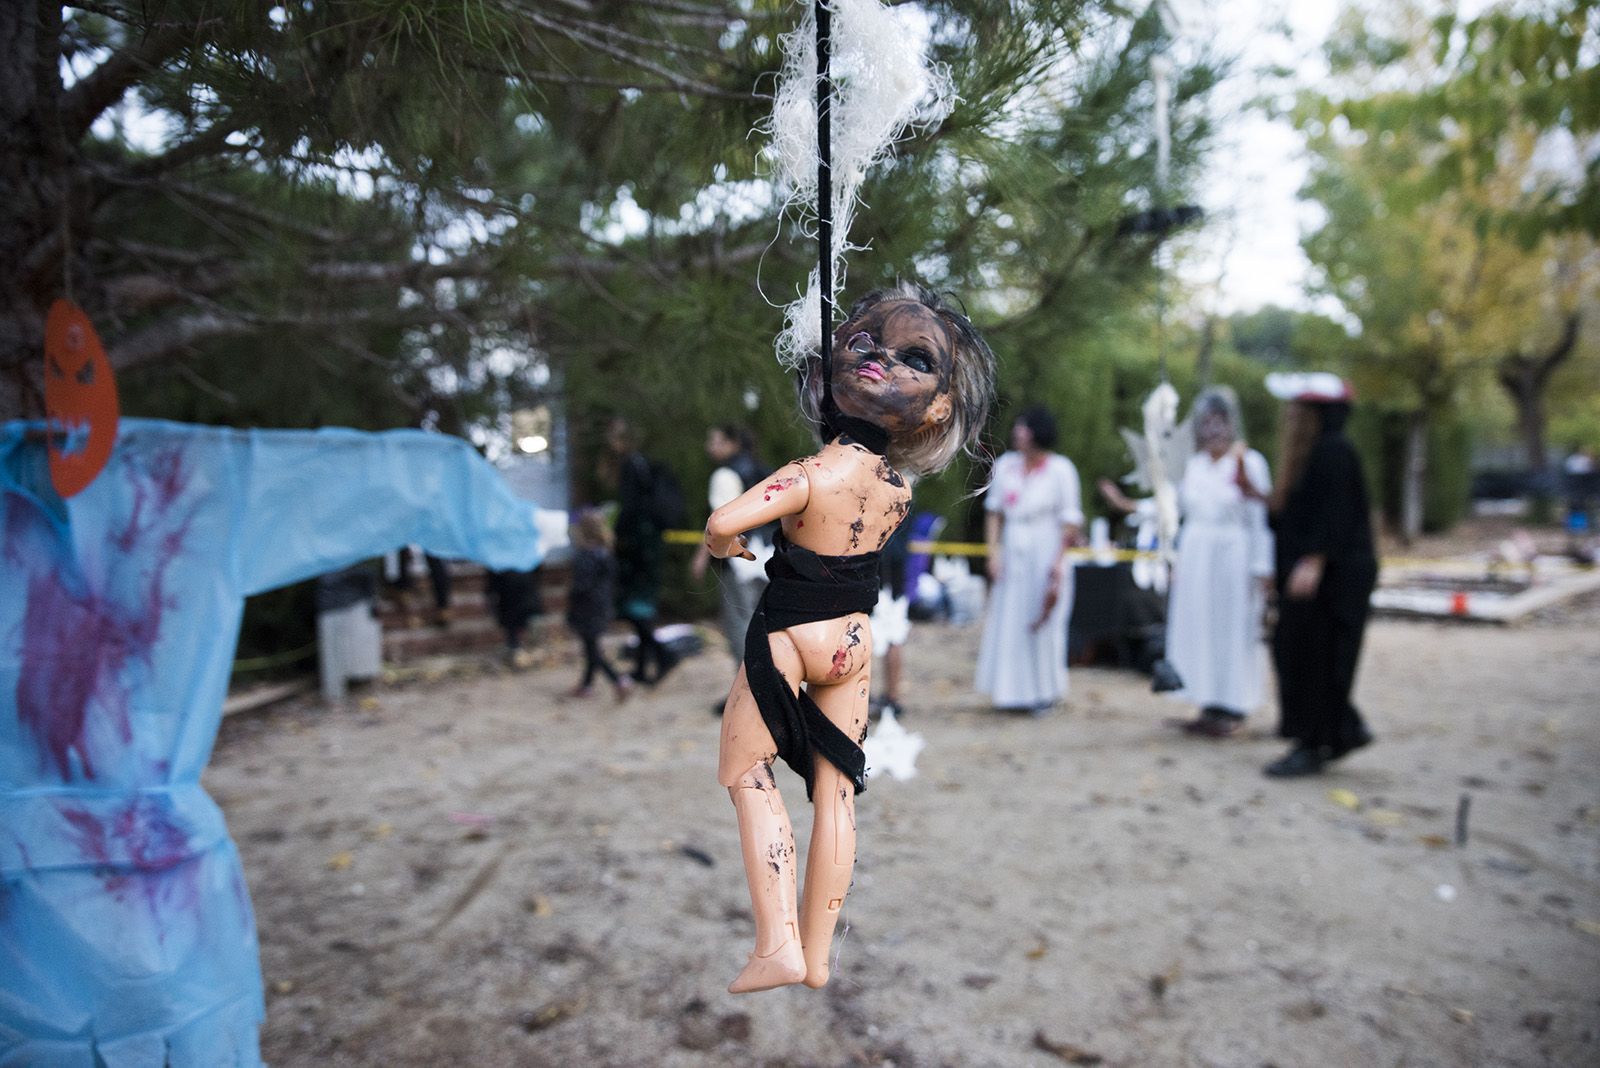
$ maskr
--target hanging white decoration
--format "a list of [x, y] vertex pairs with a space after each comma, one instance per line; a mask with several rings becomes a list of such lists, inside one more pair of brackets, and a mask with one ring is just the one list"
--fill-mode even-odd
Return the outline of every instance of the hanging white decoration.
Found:
[[[903, 15], [874, 0], [830, 0], [831, 24], [830, 75], [834, 87], [831, 111], [832, 298], [844, 287], [844, 254], [856, 248], [847, 239], [862, 185], [872, 167], [888, 156], [894, 143], [915, 130], [935, 126], [949, 114], [956, 99], [948, 70], [928, 60], [925, 37], [909, 29]], [[815, 237], [817, 226], [816, 24], [812, 3], [806, 3], [803, 23], [780, 39], [784, 58], [771, 117], [760, 129], [770, 140], [767, 150], [775, 183], [785, 201], [784, 214], [794, 213], [802, 231]], [[785, 307], [785, 326], [775, 342], [780, 363], [794, 371], [822, 349], [821, 300], [818, 269], [812, 268], [805, 294]]]
[[1192, 421], [1178, 422], [1179, 398], [1175, 388], [1163, 381], [1147, 396], [1142, 406], [1143, 423], [1142, 434], [1121, 427], [1121, 433], [1135, 462], [1135, 470], [1123, 480], [1150, 494], [1137, 515], [1139, 526], [1138, 548], [1157, 554], [1152, 565], [1142, 560], [1136, 564], [1135, 577], [1141, 587], [1165, 592], [1168, 571], [1175, 556], [1175, 546], [1180, 520], [1177, 484], [1194, 449]]

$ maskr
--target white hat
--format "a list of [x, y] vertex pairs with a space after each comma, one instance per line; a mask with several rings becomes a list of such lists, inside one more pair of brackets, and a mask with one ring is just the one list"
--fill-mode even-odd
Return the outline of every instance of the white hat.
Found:
[[1347, 402], [1353, 399], [1354, 394], [1349, 382], [1330, 372], [1319, 371], [1315, 372], [1276, 372], [1268, 374], [1265, 381], [1266, 389], [1276, 398], [1289, 401], [1303, 401], [1316, 403]]

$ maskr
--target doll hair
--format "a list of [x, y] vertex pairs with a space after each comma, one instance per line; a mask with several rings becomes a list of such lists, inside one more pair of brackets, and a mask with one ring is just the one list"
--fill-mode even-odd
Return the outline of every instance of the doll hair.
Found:
[[[948, 327], [954, 340], [953, 363], [949, 392], [952, 404], [951, 415], [943, 424], [891, 439], [886, 457], [895, 468], [916, 478], [940, 472], [963, 450], [976, 457], [975, 445], [994, 397], [995, 354], [967, 317], [948, 305], [939, 294], [915, 282], [901, 281], [892, 286], [867, 293], [852, 306], [845, 320], [851, 323], [877, 304], [887, 301], [905, 300], [919, 302], [937, 315]], [[821, 437], [823, 388], [820, 355], [812, 354], [797, 379], [802, 416], [817, 435]]]
[[570, 535], [573, 545], [581, 549], [599, 548], [611, 552], [614, 542], [613, 535], [604, 515], [599, 509], [587, 508], [581, 510], [571, 524]]

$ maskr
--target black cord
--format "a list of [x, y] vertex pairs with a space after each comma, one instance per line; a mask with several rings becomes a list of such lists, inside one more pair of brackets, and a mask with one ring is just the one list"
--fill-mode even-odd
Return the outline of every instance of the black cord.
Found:
[[818, 220], [820, 312], [821, 328], [821, 367], [824, 385], [824, 412], [832, 409], [831, 365], [832, 361], [831, 333], [833, 313], [831, 267], [831, 118], [832, 88], [830, 69], [831, 14], [824, 0], [815, 2], [817, 80]]

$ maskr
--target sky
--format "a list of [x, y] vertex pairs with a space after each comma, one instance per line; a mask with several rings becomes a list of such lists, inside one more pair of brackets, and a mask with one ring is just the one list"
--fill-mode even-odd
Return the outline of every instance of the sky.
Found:
[[1175, 268], [1194, 291], [1195, 311], [1228, 314], [1272, 304], [1337, 313], [1337, 304], [1308, 295], [1312, 268], [1298, 245], [1302, 231], [1316, 225], [1319, 210], [1298, 200], [1298, 190], [1308, 175], [1302, 140], [1286, 119], [1273, 119], [1245, 105], [1262, 90], [1254, 72], [1273, 65], [1295, 71], [1297, 83], [1314, 82], [1326, 73], [1319, 52], [1337, 13], [1336, 4], [1311, 0], [1234, 0], [1226, 4], [1174, 0], [1175, 31], [1183, 40], [1207, 42], [1238, 57], [1232, 77], [1218, 89], [1214, 107], [1224, 119], [1199, 198], [1210, 222], [1177, 250]]

